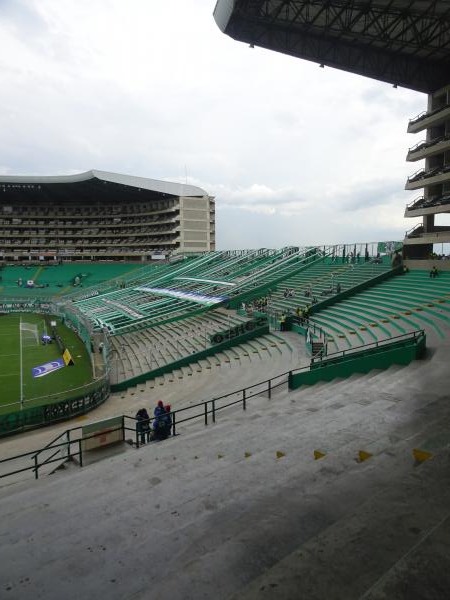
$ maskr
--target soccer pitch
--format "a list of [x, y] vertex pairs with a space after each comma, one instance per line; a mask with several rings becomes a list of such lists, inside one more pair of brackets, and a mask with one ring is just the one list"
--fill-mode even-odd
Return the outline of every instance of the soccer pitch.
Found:
[[[82, 395], [82, 390], [74, 390], [92, 381], [92, 371], [90, 357], [83, 343], [72, 330], [62, 325], [59, 319], [51, 317], [52, 321], [57, 320], [57, 332], [72, 355], [75, 364], [59, 369], [41, 377], [33, 377], [32, 369], [48, 362], [61, 358], [62, 354], [56, 342], [50, 344], [42, 345], [40, 338], [45, 331], [46, 323], [46, 315], [28, 314], [0, 314], [0, 414], [18, 411], [21, 407], [21, 397], [23, 401], [23, 408], [56, 402], [72, 396]], [[39, 337], [38, 342], [30, 332], [22, 332], [22, 343], [21, 345], [20, 321], [24, 323], [37, 325]], [[47, 315], [47, 324], [50, 319]]]

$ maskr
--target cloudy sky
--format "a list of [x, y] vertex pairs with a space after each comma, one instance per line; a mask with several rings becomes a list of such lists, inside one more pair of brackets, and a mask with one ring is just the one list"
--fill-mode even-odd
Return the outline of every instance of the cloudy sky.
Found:
[[0, 87], [0, 174], [66, 174], [98, 169], [199, 185], [216, 197], [218, 248], [273, 247], [310, 244], [399, 239], [416, 221], [403, 219], [404, 205], [419, 194], [404, 191], [405, 178], [422, 165], [405, 163], [406, 150], [420, 139], [406, 134], [407, 120], [426, 108], [425, 95], [352, 75], [239, 43], [221, 33], [212, 16], [216, 0], [0, 0], [0, 56], [2, 79]]

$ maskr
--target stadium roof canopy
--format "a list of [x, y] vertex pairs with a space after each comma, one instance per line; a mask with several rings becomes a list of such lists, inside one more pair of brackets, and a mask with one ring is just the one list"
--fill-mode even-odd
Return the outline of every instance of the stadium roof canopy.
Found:
[[222, 31], [237, 40], [315, 62], [422, 92], [431, 93], [450, 83], [450, 1], [444, 0], [218, 0], [214, 12], [214, 18]]
[[101, 171], [92, 170], [83, 173], [71, 175], [49, 176], [0, 176], [0, 191], [15, 193], [27, 190], [40, 190], [57, 195], [61, 200], [76, 193], [79, 199], [84, 196], [88, 198], [94, 196], [98, 199], [102, 196], [111, 199], [114, 195], [121, 196], [121, 199], [126, 199], [127, 194], [135, 198], [135, 192], [147, 191], [152, 192], [155, 197], [159, 195], [163, 197], [172, 196], [199, 197], [208, 196], [206, 191], [198, 187], [189, 185]]

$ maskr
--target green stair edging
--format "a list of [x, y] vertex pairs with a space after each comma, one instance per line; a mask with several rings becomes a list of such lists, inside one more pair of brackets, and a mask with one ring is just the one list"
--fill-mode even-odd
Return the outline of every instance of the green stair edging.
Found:
[[144, 383], [144, 382], [165, 374], [197, 361], [216, 354], [224, 350], [228, 349], [252, 339], [269, 333], [269, 324], [264, 325], [244, 334], [225, 341], [200, 351], [184, 357], [176, 361], [169, 363], [158, 368], [115, 384], [111, 384], [111, 392], [123, 391], [129, 387]]
[[406, 365], [412, 361], [423, 357], [426, 349], [426, 336], [424, 332], [418, 337], [373, 348], [364, 350], [328, 360], [324, 360], [311, 365], [310, 370], [299, 373], [290, 373], [289, 378], [289, 389], [296, 389], [304, 385], [313, 385], [320, 381], [330, 381], [336, 378], [346, 378], [356, 373], [366, 374], [374, 369], [386, 369], [395, 364]]

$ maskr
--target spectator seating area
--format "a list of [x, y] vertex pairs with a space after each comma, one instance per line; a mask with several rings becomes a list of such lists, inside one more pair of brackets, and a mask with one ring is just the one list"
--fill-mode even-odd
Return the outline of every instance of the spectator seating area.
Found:
[[36, 201], [27, 202], [24, 196], [16, 203], [11, 201], [11, 213], [3, 212], [0, 221], [0, 254], [8, 259], [27, 256], [39, 257], [44, 256], [51, 259], [55, 256], [75, 260], [94, 258], [100, 260], [107, 258], [121, 259], [125, 256], [130, 259], [158, 251], [169, 252], [176, 249], [179, 221], [179, 200], [167, 198], [163, 200], [142, 202], [126, 202], [111, 204], [89, 203], [85, 198], [76, 203], [67, 205], [48, 202]]
[[[102, 263], [73, 263], [67, 263], [50, 265], [46, 264], [25, 266], [21, 265], [5, 265], [0, 270], [0, 296], [5, 297], [22, 297], [22, 299], [44, 297], [62, 297], [74, 293], [80, 295], [85, 294], [87, 289], [92, 288], [100, 289], [107, 281], [110, 287], [116, 289], [125, 275], [130, 275], [139, 270], [135, 263], [106, 262]], [[151, 265], [147, 266], [147, 273], [157, 270], [158, 265]], [[33, 287], [27, 287], [27, 281], [33, 281]]]
[[[244, 600], [283, 598], [405, 598], [404, 589], [414, 598], [444, 598], [447, 587], [448, 541], [448, 400], [443, 386], [448, 370], [448, 344], [441, 343], [430, 360], [416, 361], [406, 368], [392, 367], [388, 370], [288, 392], [285, 386], [277, 389], [269, 400], [263, 393], [248, 401], [246, 412], [240, 406], [218, 413], [216, 423], [205, 428], [202, 419], [179, 425], [177, 437], [134, 450], [127, 444], [100, 461], [98, 455], [80, 469], [73, 461], [50, 476], [11, 485], [7, 478], [0, 494], [1, 509], [8, 519], [2, 519], [0, 559], [9, 567], [4, 589], [23, 600], [35, 600], [37, 588], [44, 598], [100, 597], [106, 591], [113, 600], [126, 597], [239, 599]], [[158, 394], [133, 396], [125, 410], [134, 415], [140, 406], [154, 407]], [[36, 441], [43, 430], [23, 434], [21, 441], [30, 451], [40, 447]], [[416, 465], [412, 452], [415, 447], [429, 449], [434, 459]], [[104, 414], [105, 404], [90, 417], [95, 421], [121, 412]], [[191, 395], [188, 390], [175, 409], [188, 405]], [[141, 576], [149, 564], [161, 576]], [[46, 429], [45, 443], [58, 435]], [[404, 571], [411, 566], [412, 576], [407, 579]], [[4, 451], [14, 439], [3, 440]], [[361, 462], [361, 450], [369, 458]], [[241, 380], [233, 380], [237, 390]]]
[[382, 274], [391, 269], [390, 261], [385, 260], [378, 263], [373, 261], [352, 263], [339, 263], [328, 260], [311, 265], [307, 270], [284, 280], [271, 295], [270, 302], [271, 311], [279, 315], [283, 312], [287, 314], [295, 312], [298, 308], [302, 309], [320, 302], [339, 293], [349, 290]]
[[392, 278], [330, 306], [312, 316], [310, 323], [319, 326], [326, 333], [328, 344], [328, 352], [343, 350], [376, 341], [381, 341], [405, 333], [424, 328], [428, 334], [443, 338], [443, 327], [450, 325], [450, 272], [441, 272], [437, 278], [430, 278], [427, 271], [412, 271]]
[[[171, 364], [181, 359], [188, 358], [194, 354], [213, 347], [209, 338], [216, 332], [225, 330], [248, 321], [232, 311], [218, 309], [192, 317], [111, 337], [112, 357], [111, 355], [112, 371], [111, 380], [113, 384], [130, 379]], [[275, 334], [268, 334], [219, 352], [211, 356], [156, 378], [150, 383], [150, 387], [166, 384], [202, 371], [230, 365], [236, 361], [246, 364], [271, 357], [273, 363], [283, 355], [290, 354], [292, 350], [287, 342]], [[282, 370], [281, 360], [278, 368]]]
[[[228, 305], [240, 306], [239, 298], [258, 297], [260, 289], [271, 296], [267, 312], [293, 312], [297, 307], [311, 304], [316, 297], [318, 302], [367, 282], [390, 270], [390, 260], [363, 258], [352, 252], [346, 255], [341, 246], [319, 249], [284, 248], [278, 251], [215, 252], [183, 260], [171, 265], [163, 265], [152, 273], [144, 267], [125, 279], [123, 288], [79, 300], [73, 298], [71, 304], [95, 324], [95, 328], [109, 332], [110, 337], [113, 385], [140, 377], [212, 347], [210, 341], [211, 335], [249, 319], [224, 308]], [[272, 335], [231, 348], [213, 357], [184, 367], [178, 371], [160, 377], [161, 384], [207, 369], [242, 359], [253, 360], [273, 352], [275, 358], [291, 350]], [[286, 289], [291, 290], [289, 298], [282, 292]], [[171, 294], [184, 294], [178, 298]]]
[[184, 316], [204, 310], [206, 305], [225, 303], [243, 293], [251, 293], [264, 286], [268, 287], [289, 274], [302, 269], [316, 260], [323, 260], [322, 252], [292, 248], [277, 251], [211, 252], [194, 259], [187, 260], [168, 267], [152, 277], [139, 272], [139, 281], [128, 279], [124, 288], [105, 294], [81, 300], [74, 299], [76, 307], [96, 324], [97, 329], [105, 327], [113, 334], [120, 334]]
[[[270, 317], [293, 313], [299, 308], [315, 305], [315, 313], [323, 301], [337, 301], [341, 293], [370, 282], [391, 270], [389, 255], [375, 258], [358, 246], [310, 248], [289, 247], [278, 250], [265, 249], [242, 251], [211, 252], [174, 261], [140, 266], [115, 263], [81, 265], [76, 263], [66, 265], [33, 267], [4, 267], [3, 272], [4, 281], [18, 289], [17, 279], [30, 279], [45, 284], [41, 291], [53, 290], [54, 298], [64, 298], [69, 308], [91, 323], [94, 334], [106, 332], [110, 340], [108, 356], [112, 366], [112, 383], [120, 384], [146, 375], [212, 347], [210, 340], [212, 334], [226, 330], [248, 320], [249, 315], [239, 315], [233, 310], [264, 297], [269, 301], [259, 309], [267, 312]], [[249, 361], [272, 357], [274, 362], [293, 352], [285, 340], [271, 334], [234, 347], [198, 362], [194, 361], [178, 371], [163, 375], [155, 384], [165, 383], [236, 361]], [[337, 325], [340, 302], [314, 315], [311, 320], [326, 332], [330, 352], [333, 342], [335, 348], [351, 347], [390, 334], [388, 327], [380, 324], [376, 332], [362, 323], [358, 327], [353, 316], [347, 315], [348, 322]], [[35, 296], [34, 290], [19, 289]]]

